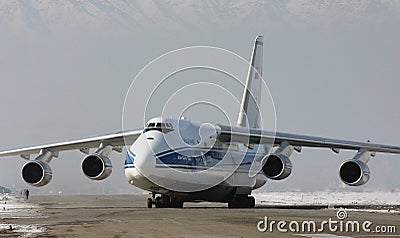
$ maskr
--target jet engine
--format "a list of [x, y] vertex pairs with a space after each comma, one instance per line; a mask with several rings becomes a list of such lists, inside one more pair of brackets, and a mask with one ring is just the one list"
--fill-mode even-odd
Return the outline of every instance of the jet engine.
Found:
[[286, 156], [282, 154], [270, 154], [270, 155], [263, 158], [262, 166], [262, 170], [265, 176], [270, 179], [277, 180], [281, 180], [287, 178], [291, 173], [292, 168], [292, 164], [289, 158]]
[[30, 161], [25, 164], [22, 169], [22, 177], [24, 181], [33, 186], [40, 187], [46, 185], [51, 181], [52, 177], [52, 171], [48, 163], [38, 160], [34, 160], [36, 161]]
[[112, 166], [111, 162], [108, 157], [105, 156], [101, 154], [93, 154], [85, 157], [82, 162], [82, 170], [85, 175], [89, 178], [93, 180], [102, 180], [110, 176], [110, 175], [112, 171]]
[[370, 176], [370, 172], [369, 168], [366, 163], [363, 162], [359, 160], [353, 159], [349, 160], [348, 160], [341, 164], [339, 172], [339, 175], [342, 181], [346, 184], [352, 186], [359, 186], [364, 184], [368, 181]]

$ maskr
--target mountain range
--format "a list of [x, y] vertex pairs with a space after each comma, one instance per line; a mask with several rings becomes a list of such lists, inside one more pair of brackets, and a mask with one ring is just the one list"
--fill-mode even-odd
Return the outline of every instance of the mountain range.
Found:
[[400, 13], [400, 2], [385, 0], [358, 0], [354, 1], [336, 0], [281, 0], [259, 1], [231, 0], [186, 1], [186, 0], [165, 1], [151, 0], [147, 1], [109, 0], [86, 1], [82, 0], [62, 0], [58, 1], [48, 0], [9, 0], [0, 2], [0, 30], [19, 30], [40, 31], [70, 29], [86, 27], [93, 29], [107, 27], [115, 27], [131, 31], [139, 30], [151, 26], [159, 26], [164, 29], [187, 28], [203, 28], [211, 25], [216, 26], [229, 27], [248, 22], [254, 22], [254, 24], [296, 23], [299, 19], [306, 22], [319, 24], [328, 23], [336, 19], [344, 19], [352, 21], [381, 18], [386, 15]]

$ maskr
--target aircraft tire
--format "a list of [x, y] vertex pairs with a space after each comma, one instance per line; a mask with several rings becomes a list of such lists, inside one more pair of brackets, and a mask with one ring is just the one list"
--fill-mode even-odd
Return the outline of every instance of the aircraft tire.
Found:
[[236, 196], [234, 199], [228, 202], [228, 207], [231, 208], [254, 208], [255, 206], [255, 201], [254, 197], [250, 196]]
[[251, 196], [250, 196], [245, 200], [247, 200], [246, 204], [248, 208], [254, 208], [255, 206], [255, 198]]
[[170, 207], [175, 208], [183, 208], [183, 201], [181, 201], [175, 198], [171, 198], [171, 200]]
[[162, 208], [163, 207], [162, 204], [163, 206], [162, 202], [161, 197], [156, 197], [155, 200], [155, 207], [158, 208]]
[[147, 206], [148, 208], [152, 208], [153, 204], [153, 199], [152, 198], [148, 198], [147, 201]]

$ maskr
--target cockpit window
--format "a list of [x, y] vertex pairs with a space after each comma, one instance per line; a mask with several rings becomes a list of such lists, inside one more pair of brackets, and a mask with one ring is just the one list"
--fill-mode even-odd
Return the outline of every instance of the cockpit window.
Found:
[[144, 130], [144, 132], [145, 132], [152, 130], [156, 130], [165, 133], [167, 133], [174, 130], [173, 127], [174, 126], [170, 123], [166, 123], [159, 122], [155, 123], [149, 123]]

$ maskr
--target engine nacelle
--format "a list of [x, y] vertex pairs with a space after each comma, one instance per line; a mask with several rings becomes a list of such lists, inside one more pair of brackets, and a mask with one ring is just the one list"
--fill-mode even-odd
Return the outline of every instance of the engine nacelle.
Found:
[[22, 168], [22, 177], [26, 183], [27, 183], [33, 186], [40, 187], [46, 185], [51, 181], [52, 177], [52, 171], [48, 163], [38, 160], [34, 160], [36, 161], [30, 161], [25, 164]]
[[351, 159], [353, 160], [348, 160], [341, 164], [339, 171], [339, 175], [342, 181], [346, 184], [352, 186], [359, 186], [365, 184], [369, 180], [370, 176], [370, 172], [369, 168], [366, 163], [363, 162], [359, 160]]
[[289, 158], [286, 156], [282, 154], [270, 154], [270, 155], [263, 158], [262, 165], [262, 170], [265, 176], [270, 179], [277, 180], [281, 180], [287, 178], [291, 173], [292, 168], [292, 164]]
[[111, 162], [107, 156], [97, 154], [93, 154], [85, 157], [82, 162], [82, 170], [85, 175], [89, 178], [93, 180], [102, 180], [110, 176], [110, 175], [112, 171], [112, 166]]

